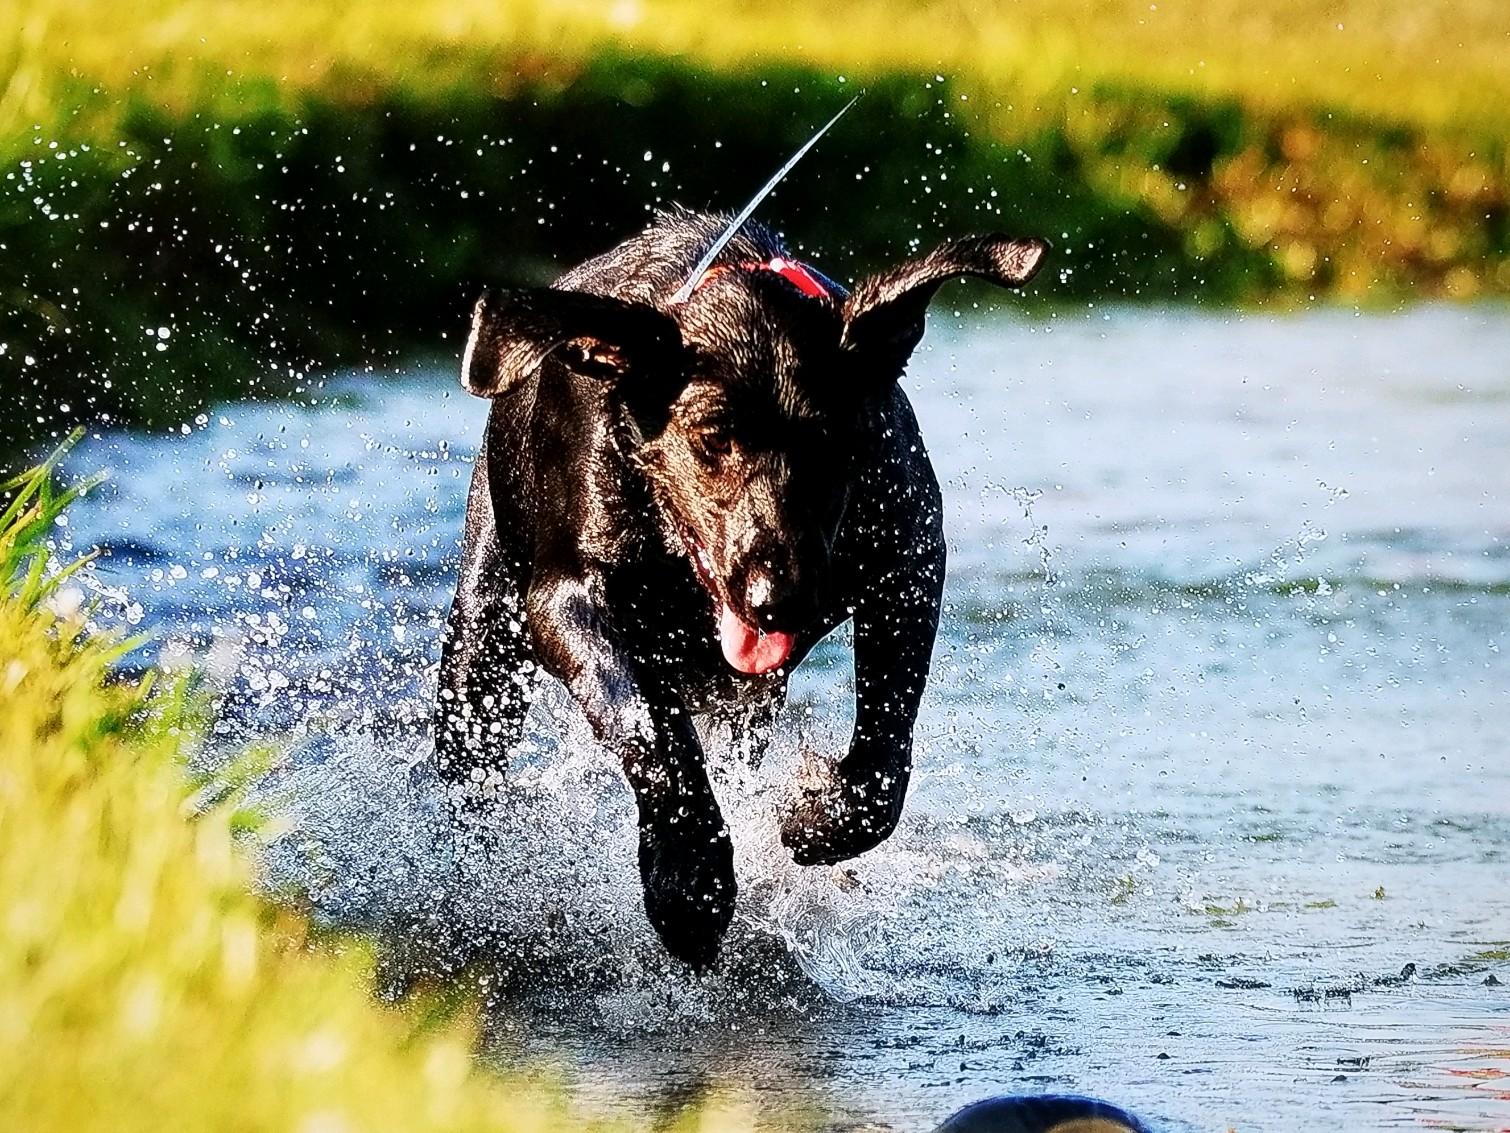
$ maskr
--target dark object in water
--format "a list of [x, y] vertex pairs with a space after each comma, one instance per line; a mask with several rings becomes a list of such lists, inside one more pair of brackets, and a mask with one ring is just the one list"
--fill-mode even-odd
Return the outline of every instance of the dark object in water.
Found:
[[1061, 1095], [1004, 1096], [987, 1099], [965, 1107], [939, 1125], [934, 1133], [1153, 1133], [1150, 1128], [1130, 1113], [1112, 1104], [1092, 1098]]
[[965, 275], [1016, 288], [1034, 277], [1048, 244], [993, 235], [961, 238], [859, 283], [851, 293], [790, 256], [773, 234], [754, 223], [743, 226], [679, 304], [672, 297], [726, 220], [677, 211], [547, 287], [490, 295], [478, 303], [463, 363], [463, 386], [493, 403], [469, 494], [459, 582], [443, 645], [435, 733], [437, 770], [471, 806], [479, 805], [520, 733], [539, 669], [564, 683], [602, 744], [618, 758], [639, 805], [639, 863], [648, 918], [670, 953], [698, 967], [712, 963], [733, 913], [736, 884], [729, 836], [707, 776], [692, 713], [718, 713], [757, 749], [793, 669], [824, 635], [853, 616], [857, 713], [848, 755], [796, 797], [783, 822], [781, 837], [799, 864], [829, 864], [866, 852], [889, 836], [900, 816], [911, 767], [913, 730], [936, 634], [945, 563], [940, 491], [900, 378], [923, 333], [927, 305], [942, 283]]

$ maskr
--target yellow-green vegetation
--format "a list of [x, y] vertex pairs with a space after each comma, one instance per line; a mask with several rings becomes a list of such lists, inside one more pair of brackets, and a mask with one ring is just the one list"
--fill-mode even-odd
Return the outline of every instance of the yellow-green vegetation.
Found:
[[1475, 126], [1502, 137], [1510, 130], [1503, 108], [1510, 95], [1510, 9], [1498, 0], [1447, 0], [1433, 5], [1405, 0], [1037, 0], [835, 0], [820, 5], [787, 0], [620, 0], [604, 3], [527, 0], [418, 0], [400, 5], [350, 0], [138, 0], [126, 6], [98, 0], [19, 0], [24, 19], [10, 30], [16, 62], [0, 131], [48, 116], [56, 78], [70, 71], [112, 86], [156, 84], [157, 96], [190, 109], [202, 96], [195, 83], [206, 74], [272, 76], [296, 89], [348, 85], [348, 98], [359, 102], [375, 89], [430, 86], [487, 75], [497, 84], [512, 85], [522, 72], [552, 71], [562, 77], [601, 48], [691, 59], [726, 68], [783, 60], [852, 75], [942, 70], [997, 92], [1019, 90], [1020, 113], [1033, 115], [1036, 102], [1108, 82], [1242, 103], [1275, 110], [1316, 107], [1428, 127]]
[[[567, 1113], [557, 1092], [500, 1080], [474, 1067], [468, 1016], [430, 1001], [389, 1009], [370, 998], [367, 951], [313, 944], [305, 920], [254, 897], [229, 806], [193, 815], [181, 756], [196, 735], [181, 687], [154, 680], [122, 683], [109, 673], [122, 644], [87, 632], [87, 608], [71, 610], [40, 566], [62, 497], [52, 494], [45, 468], [0, 489], [0, 887], [0, 1128], [21, 1133], [271, 1130], [307, 1133], [437, 1130], [549, 1131], [600, 1127]], [[735, 1112], [710, 1109], [687, 1118], [685, 1130], [750, 1128]]]
[[82, 419], [175, 424], [220, 397], [298, 392], [307, 370], [449, 348], [480, 285], [539, 279], [622, 238], [656, 205], [735, 206], [854, 89], [869, 95], [761, 212], [833, 276], [847, 279], [945, 234], [989, 227], [1051, 235], [1056, 256], [1027, 301], [1369, 302], [1510, 295], [1510, 6], [1499, 0], [1067, 0], [859, 0], [704, 3], [693, 0], [421, 0], [391, 5], [342, 0], [16, 0], [21, 17], [0, 24], [0, 384], [20, 390], [20, 412], [0, 418], [0, 453]]

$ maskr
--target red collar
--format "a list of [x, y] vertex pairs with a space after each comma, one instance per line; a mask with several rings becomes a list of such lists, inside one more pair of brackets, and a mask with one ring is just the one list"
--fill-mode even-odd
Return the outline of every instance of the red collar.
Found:
[[696, 291], [712, 278], [729, 270], [770, 271], [782, 276], [798, 288], [804, 295], [815, 298], [829, 298], [829, 292], [816, 275], [799, 262], [781, 257], [775, 257], [765, 262], [748, 262], [735, 265], [720, 265], [708, 268], [694, 285], [691, 291]]

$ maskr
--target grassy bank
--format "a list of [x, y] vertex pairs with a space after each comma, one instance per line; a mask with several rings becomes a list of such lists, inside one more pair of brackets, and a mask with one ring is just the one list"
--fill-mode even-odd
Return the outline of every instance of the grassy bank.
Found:
[[[482, 1130], [537, 1133], [597, 1127], [565, 1112], [559, 1097], [545, 1088], [501, 1081], [474, 1068], [466, 1012], [437, 994], [399, 1010], [378, 1005], [369, 995], [369, 954], [356, 942], [314, 943], [305, 919], [255, 898], [235, 833], [253, 820], [229, 803], [193, 814], [182, 756], [199, 737], [191, 698], [164, 676], [134, 685], [111, 680], [108, 669], [121, 644], [89, 633], [76, 595], [41, 569], [61, 498], [52, 497], [44, 473], [0, 491], [0, 926], [0, 1128], [28, 1133], [265, 1130], [334, 1133]], [[732, 1113], [694, 1112], [676, 1128], [720, 1130], [751, 1127]]]
[[1043, 298], [1296, 303], [1316, 297], [1370, 300], [1510, 294], [1510, 128], [1503, 113], [1510, 16], [1502, 4], [1464, 0], [1428, 8], [1380, 0], [1277, 0], [1258, 11], [1238, 3], [1029, 2], [993, 9], [961, 2], [694, 5], [684, 0], [629, 0], [613, 5], [514, 3], [138, 3], [129, 8], [32, 0], [0, 46], [0, 379], [21, 410], [0, 420], [0, 450], [103, 416], [169, 426], [223, 397], [300, 392], [311, 369], [339, 363], [389, 363], [417, 349], [452, 352], [472, 294], [486, 282], [540, 278], [634, 229], [657, 203], [734, 206], [847, 94], [863, 85], [869, 96], [763, 211], [834, 275], [852, 275], [950, 233], [993, 226], [1055, 236], [1057, 273], [1035, 288]]

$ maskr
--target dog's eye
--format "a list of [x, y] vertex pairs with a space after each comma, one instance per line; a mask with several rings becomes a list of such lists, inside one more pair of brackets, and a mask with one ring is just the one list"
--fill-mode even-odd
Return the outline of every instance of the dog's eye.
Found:
[[721, 425], [707, 425], [698, 429], [696, 434], [698, 447], [704, 455], [711, 457], [721, 457], [728, 454], [732, 446], [732, 438], [729, 430]]

